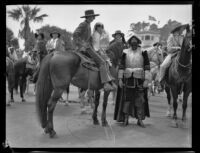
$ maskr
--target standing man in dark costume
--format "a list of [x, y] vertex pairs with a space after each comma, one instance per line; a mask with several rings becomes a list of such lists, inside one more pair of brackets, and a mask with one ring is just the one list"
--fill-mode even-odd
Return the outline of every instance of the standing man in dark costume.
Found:
[[141, 47], [138, 45], [141, 44], [141, 40], [132, 33], [128, 36], [127, 42], [129, 46], [129, 48], [128, 49], [124, 49], [123, 52], [119, 67], [119, 72], [118, 76], [119, 80], [119, 84], [116, 102], [114, 116], [114, 120], [116, 120], [119, 122], [124, 122], [125, 127], [126, 125], [127, 127], [128, 123], [129, 116], [135, 117], [138, 121], [137, 124], [142, 127], [145, 127], [143, 121], [141, 121], [145, 119], [145, 116], [150, 116], [148, 105], [147, 93], [147, 89], [148, 83], [151, 79], [150, 72], [149, 73], [150, 67], [150, 65], [147, 52], [146, 51], [142, 52]]
[[92, 48], [92, 44], [91, 29], [90, 23], [95, 19], [95, 16], [99, 16], [99, 14], [94, 14], [94, 11], [92, 10], [86, 10], [85, 12], [85, 16], [80, 17], [82, 18], [86, 18], [86, 20], [84, 22], [80, 23], [78, 27], [75, 30], [73, 34], [73, 41], [76, 47], [76, 50], [88, 55], [96, 62], [99, 67], [100, 73], [101, 82], [104, 84], [104, 90], [108, 91], [115, 90], [116, 86], [113, 81], [114, 79], [110, 73], [105, 60]]

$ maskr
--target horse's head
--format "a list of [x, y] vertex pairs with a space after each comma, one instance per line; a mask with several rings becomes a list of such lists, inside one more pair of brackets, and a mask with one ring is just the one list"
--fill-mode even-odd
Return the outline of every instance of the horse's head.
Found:
[[119, 63], [119, 61], [122, 55], [124, 47], [124, 44], [121, 42], [116, 42], [112, 43], [107, 49], [106, 52], [107, 54], [114, 66], [115, 68]]
[[190, 29], [189, 23], [188, 26], [186, 28], [186, 33], [184, 35], [183, 44], [182, 42], [182, 47], [181, 47], [183, 51], [191, 52], [193, 47], [192, 42], [192, 29]]
[[192, 30], [190, 28], [189, 23], [188, 26], [186, 28], [186, 33], [184, 35], [183, 42], [181, 47], [181, 51], [179, 53], [179, 60], [178, 58], [179, 65], [182, 65], [182, 67], [190, 67], [191, 65], [192, 49], [193, 48], [192, 41]]
[[157, 64], [158, 65], [160, 65], [163, 61], [163, 50], [161, 49], [152, 49], [148, 51], [147, 51], [150, 62], [151, 61]]

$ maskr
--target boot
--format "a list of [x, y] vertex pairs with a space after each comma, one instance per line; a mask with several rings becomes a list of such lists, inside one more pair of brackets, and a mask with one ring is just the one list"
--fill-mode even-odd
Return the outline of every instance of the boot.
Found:
[[145, 128], [145, 126], [142, 120], [140, 119], [138, 119], [137, 124], [138, 125], [143, 128]]
[[104, 83], [104, 90], [106, 91], [110, 91], [114, 90], [112, 86], [111, 87], [110, 83], [106, 82], [108, 83]]

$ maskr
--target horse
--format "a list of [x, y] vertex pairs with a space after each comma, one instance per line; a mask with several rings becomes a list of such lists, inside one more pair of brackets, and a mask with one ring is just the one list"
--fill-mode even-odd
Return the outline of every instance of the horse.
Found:
[[158, 81], [157, 77], [158, 79], [159, 73], [160, 65], [163, 61], [163, 50], [161, 50], [151, 49], [147, 51], [150, 63], [150, 70], [152, 77], [152, 81], [150, 86], [149, 87], [150, 92], [152, 95], [153, 96], [155, 95], [156, 87]]
[[177, 109], [178, 105], [177, 100], [178, 96], [182, 91], [183, 93], [182, 113], [182, 125], [185, 126], [186, 120], [186, 116], [187, 102], [189, 94], [192, 92], [192, 73], [191, 75], [192, 67], [191, 57], [192, 55], [192, 47], [191, 42], [192, 34], [189, 25], [186, 29], [186, 33], [184, 37], [180, 52], [177, 53], [176, 57], [172, 58], [172, 62], [171, 64], [166, 71], [165, 80], [165, 90], [167, 94], [167, 98], [170, 110], [172, 107], [171, 99], [173, 99], [173, 109], [172, 126], [176, 128], [178, 128], [177, 117]]
[[[20, 89], [20, 97], [22, 98], [22, 102], [23, 102], [27, 101], [24, 99], [24, 95], [26, 88], [27, 78], [29, 75], [32, 76], [35, 70], [35, 65], [33, 65], [27, 64], [27, 58], [21, 58], [23, 59], [19, 59], [14, 65], [15, 79], [15, 87], [14, 87], [17, 91], [18, 87], [19, 84]], [[31, 58], [36, 56], [33, 55]]]
[[8, 90], [10, 94], [10, 100], [9, 100], [7, 105], [10, 106], [10, 103], [13, 102], [14, 102], [13, 94], [13, 90], [15, 85], [14, 68], [14, 64], [12, 60], [8, 57], [6, 57], [6, 75], [8, 83]]
[[[100, 89], [103, 88], [103, 84], [101, 83], [100, 78], [99, 70], [96, 68], [92, 70], [89, 68], [87, 68], [81, 64], [81, 59], [79, 55], [73, 50], [69, 50], [66, 52], [62, 52], [56, 51], [47, 55], [43, 60], [41, 64], [40, 70], [37, 82], [36, 88], [36, 110], [41, 127], [44, 128], [44, 132], [52, 138], [56, 135], [53, 125], [53, 113], [57, 102], [61, 96], [63, 92], [69, 85], [71, 82], [75, 86], [85, 90], [89, 89], [95, 91], [94, 106], [92, 117], [94, 125], [100, 125], [97, 116], [97, 112], [99, 104], [100, 94]], [[116, 49], [112, 51], [106, 51], [112, 62], [112, 67], [110, 67], [110, 71], [113, 77], [117, 78], [117, 71], [116, 67], [122, 54], [123, 49], [119, 49], [116, 47]], [[108, 91], [104, 91], [103, 105], [101, 119], [102, 126], [107, 126], [108, 124], [106, 117], [106, 110], [108, 97], [110, 92]], [[122, 43], [116, 42], [116, 46], [121, 46]], [[90, 46], [91, 50], [93, 48]]]

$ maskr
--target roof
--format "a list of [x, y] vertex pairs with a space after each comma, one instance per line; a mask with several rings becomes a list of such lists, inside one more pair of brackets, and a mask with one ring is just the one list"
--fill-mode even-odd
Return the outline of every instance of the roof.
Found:
[[156, 34], [160, 35], [160, 31], [135, 31], [136, 34]]

